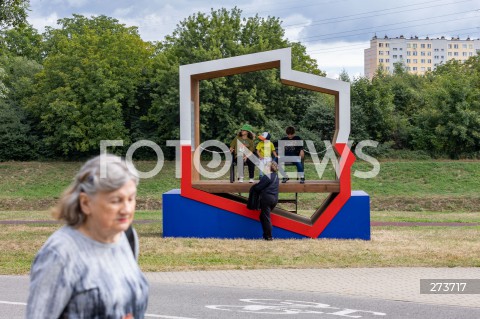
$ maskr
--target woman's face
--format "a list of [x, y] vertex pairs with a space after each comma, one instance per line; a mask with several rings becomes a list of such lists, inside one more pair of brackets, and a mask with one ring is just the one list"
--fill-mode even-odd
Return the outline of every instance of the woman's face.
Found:
[[100, 192], [92, 196], [82, 193], [80, 198], [80, 202], [82, 210], [87, 217], [85, 223], [80, 227], [87, 231], [86, 234], [96, 240], [103, 242], [113, 242], [117, 240], [117, 235], [124, 231], [129, 227], [133, 220], [135, 211], [137, 186], [134, 181], [130, 180], [124, 184], [121, 188], [111, 192]]
[[242, 136], [247, 136], [248, 135], [248, 131], [242, 130], [241, 133]]

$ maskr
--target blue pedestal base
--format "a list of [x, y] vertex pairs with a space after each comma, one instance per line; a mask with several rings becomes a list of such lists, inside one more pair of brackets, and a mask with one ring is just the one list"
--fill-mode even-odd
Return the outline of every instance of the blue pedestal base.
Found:
[[[163, 194], [163, 237], [186, 237], [231, 239], [235, 238], [254, 239], [262, 239], [262, 231], [260, 222], [243, 216], [202, 203], [181, 196], [178, 188]], [[357, 239], [370, 240], [370, 216], [369, 195], [362, 191], [353, 191], [351, 197], [340, 211], [321, 234], [318, 238]], [[306, 238], [306, 236], [277, 227], [273, 227], [273, 237], [279, 239], [293, 239]]]

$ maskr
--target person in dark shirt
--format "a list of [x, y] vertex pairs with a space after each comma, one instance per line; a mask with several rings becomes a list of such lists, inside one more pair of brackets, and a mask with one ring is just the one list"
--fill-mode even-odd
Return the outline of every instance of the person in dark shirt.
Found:
[[[284, 148], [284, 156], [289, 157], [298, 157], [293, 161], [286, 161], [292, 163], [296, 166], [301, 185], [305, 182], [303, 161], [304, 157], [303, 141], [300, 137], [295, 135], [295, 129], [292, 125], [286, 128], [286, 132], [287, 136], [279, 140], [278, 145], [278, 149]], [[287, 175], [280, 166], [279, 168], [282, 176], [282, 183], [286, 183], [289, 179]], [[277, 161], [278, 164], [278, 158]]]
[[272, 227], [270, 213], [275, 207], [278, 202], [279, 184], [279, 180], [277, 172], [278, 168], [277, 163], [272, 161], [266, 165], [266, 170], [271, 173], [263, 175], [259, 182], [252, 186], [254, 192], [259, 193], [260, 209], [260, 221], [262, 226], [263, 234], [263, 238], [266, 240], [272, 240]]

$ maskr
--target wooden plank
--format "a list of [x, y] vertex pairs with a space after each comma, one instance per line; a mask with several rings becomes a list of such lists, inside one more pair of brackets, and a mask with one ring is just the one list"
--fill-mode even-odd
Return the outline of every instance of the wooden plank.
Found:
[[[279, 192], [284, 193], [335, 193], [340, 191], [340, 187], [339, 182], [334, 180], [330, 181], [317, 181], [309, 180], [305, 181], [305, 184], [300, 184], [300, 182], [295, 180], [291, 180], [286, 183], [280, 183]], [[209, 193], [248, 193], [253, 184], [247, 182], [241, 183], [236, 182], [231, 184], [228, 180], [201, 180], [199, 181], [192, 182], [192, 187]]]
[[[194, 113], [193, 117], [194, 129], [193, 127], [194, 133], [194, 149], [197, 149], [200, 144], [200, 86], [200, 82], [197, 80], [192, 80], [191, 85], [191, 92], [192, 100], [194, 107]], [[192, 150], [192, 175], [191, 177], [192, 181], [200, 181], [200, 174], [195, 167], [200, 167], [198, 162], [199, 160], [195, 161], [194, 153]], [[197, 166], [195, 166], [195, 162], [197, 162]]]
[[270, 69], [275, 68], [280, 68], [280, 61], [272, 61], [263, 63], [247, 65], [241, 67], [231, 68], [226, 68], [221, 70], [202, 73], [196, 74], [192, 76], [192, 80], [204, 80], [228, 76], [245, 73], [258, 71]]

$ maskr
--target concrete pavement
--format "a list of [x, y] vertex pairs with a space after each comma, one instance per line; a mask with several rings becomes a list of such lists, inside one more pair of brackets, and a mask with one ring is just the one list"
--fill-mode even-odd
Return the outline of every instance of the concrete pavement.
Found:
[[234, 287], [293, 291], [329, 293], [392, 300], [455, 306], [474, 307], [480, 308], [480, 294], [449, 294], [445, 295], [433, 294], [420, 294], [420, 279], [480, 279], [480, 268], [348, 268], [344, 269], [279, 269], [245, 270], [201, 271], [177, 272], [159, 272], [146, 274], [149, 281], [157, 283], [185, 283], [224, 287]]

